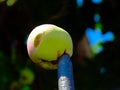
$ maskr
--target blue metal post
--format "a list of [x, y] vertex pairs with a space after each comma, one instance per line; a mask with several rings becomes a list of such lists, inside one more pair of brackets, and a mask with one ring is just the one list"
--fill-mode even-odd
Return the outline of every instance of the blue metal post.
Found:
[[58, 86], [59, 90], [74, 90], [74, 86], [73, 73], [72, 63], [69, 56], [65, 54], [66, 55], [63, 55], [60, 59], [58, 63]]

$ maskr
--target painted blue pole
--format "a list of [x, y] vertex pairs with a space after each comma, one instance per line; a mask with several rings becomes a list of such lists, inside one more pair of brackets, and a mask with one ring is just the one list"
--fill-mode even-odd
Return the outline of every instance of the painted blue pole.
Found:
[[58, 63], [58, 86], [59, 90], [74, 90], [74, 85], [73, 74], [73, 70], [72, 63], [69, 56], [65, 54], [66, 55], [63, 55], [60, 59]]

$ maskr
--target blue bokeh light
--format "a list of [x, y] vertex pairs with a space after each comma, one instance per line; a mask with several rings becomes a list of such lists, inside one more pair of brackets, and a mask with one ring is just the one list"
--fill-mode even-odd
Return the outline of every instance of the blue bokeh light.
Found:
[[76, 0], [77, 7], [79, 8], [83, 6], [83, 0]]
[[97, 12], [94, 16], [94, 20], [95, 22], [99, 22], [101, 17], [100, 16]]
[[102, 43], [104, 43], [108, 41], [113, 41], [114, 39], [114, 34], [113, 33], [109, 31], [110, 32], [108, 32], [104, 34], [102, 39]]
[[103, 33], [99, 30], [94, 30], [91, 28], [87, 28], [85, 33], [89, 42], [89, 43], [91, 46], [96, 44], [100, 42], [101, 42], [102, 34]]
[[104, 1], [102, 0], [91, 0], [92, 3], [96, 4], [100, 4]]
[[87, 38], [91, 49], [93, 54], [97, 54], [103, 51], [104, 48], [103, 48], [102, 44], [107, 42], [108, 41], [113, 41], [114, 40], [114, 36], [112, 32], [107, 32], [104, 34], [103, 35], [102, 30], [95, 30], [91, 28], [87, 28], [85, 32], [85, 34]]
[[101, 67], [100, 70], [100, 74], [105, 74], [106, 72], [106, 68], [105, 67]]

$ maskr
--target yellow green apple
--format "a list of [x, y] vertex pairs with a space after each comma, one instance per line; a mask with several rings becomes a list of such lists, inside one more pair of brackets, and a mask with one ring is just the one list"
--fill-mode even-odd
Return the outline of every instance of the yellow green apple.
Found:
[[28, 54], [32, 61], [38, 65], [45, 69], [52, 70], [57, 69], [57, 66], [59, 58], [64, 54], [68, 54], [71, 57], [73, 53], [73, 46], [72, 39], [69, 33], [65, 30], [64, 29], [52, 24], [44, 24], [40, 25], [34, 28], [29, 35], [27, 41], [27, 46]]

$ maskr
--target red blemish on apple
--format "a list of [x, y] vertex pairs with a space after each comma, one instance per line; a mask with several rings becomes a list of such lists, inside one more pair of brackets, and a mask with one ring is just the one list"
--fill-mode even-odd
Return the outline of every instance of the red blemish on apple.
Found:
[[67, 50], [65, 48], [64, 53], [65, 54], [67, 54]]
[[40, 34], [36, 36], [34, 43], [34, 47], [37, 47], [39, 45], [41, 38], [42, 34]]
[[67, 54], [67, 50], [65, 49], [63, 54], [62, 55], [58, 49], [57, 54], [57, 62], [61, 56]]
[[61, 55], [60, 50], [58, 50], [57, 53], [57, 57], [58, 59]]

